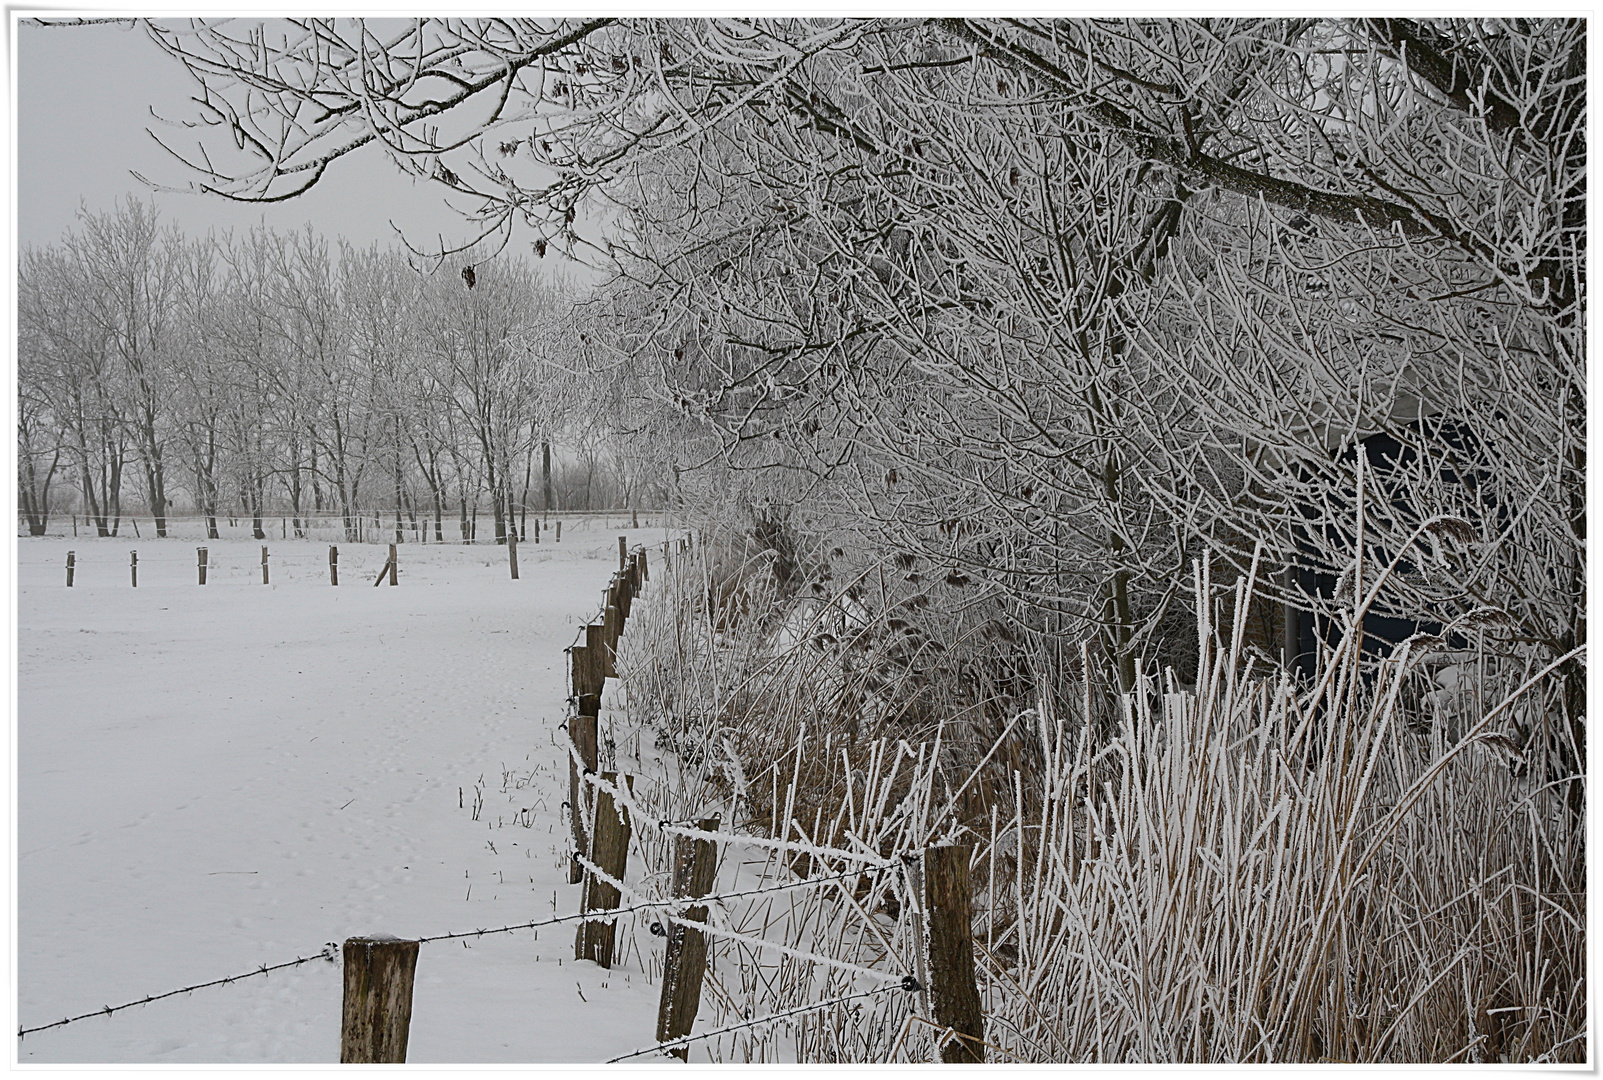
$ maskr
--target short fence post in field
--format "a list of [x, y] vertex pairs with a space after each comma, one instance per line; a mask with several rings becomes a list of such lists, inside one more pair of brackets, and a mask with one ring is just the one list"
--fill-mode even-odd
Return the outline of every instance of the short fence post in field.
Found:
[[281, 516], [281, 539], [287, 539], [287, 518]]
[[517, 539], [515, 534], [509, 533], [507, 543], [509, 557], [510, 575], [512, 580], [519, 580], [519, 572], [517, 554]]
[[636, 509], [631, 511], [631, 528], [636, 529], [640, 528], [639, 523], [638, 510]]
[[207, 582], [208, 558], [208, 549], [203, 547], [197, 549], [198, 557], [198, 580], [200, 585], [204, 586]]
[[939, 1050], [943, 1063], [983, 1063], [983, 1017], [974, 973], [970, 878], [969, 869], [970, 849], [967, 845], [943, 844], [927, 848], [923, 854], [923, 902], [926, 925], [928, 991], [935, 1022], [944, 1031], [956, 1032]]
[[534, 543], [538, 545], [540, 542], [540, 530], [541, 526], [538, 517], [534, 523], [533, 537]]
[[397, 547], [394, 543], [389, 545], [389, 583], [392, 587], [397, 585], [398, 562]]
[[555, 542], [560, 543], [562, 527], [560, 520], [555, 525]]
[[620, 564], [619, 568], [621, 573], [627, 567], [627, 536], [619, 536], [618, 540]]
[[331, 585], [338, 586], [338, 550], [336, 545], [331, 545], [329, 551], [329, 567], [331, 579]]
[[[665, 1042], [690, 1034], [697, 1014], [705, 969], [706, 940], [702, 931], [673, 921], [665, 929], [667, 940], [656, 1036], [657, 1042]], [[692, 898], [706, 896], [713, 887], [717, 859], [716, 842], [677, 834], [674, 839], [674, 859], [672, 873], [672, 893], [674, 897]], [[709, 913], [706, 905], [693, 905], [685, 909], [681, 917], [688, 922], [705, 922]], [[697, 827], [704, 831], [715, 831], [719, 823], [717, 817], [698, 821]], [[688, 1046], [669, 1051], [683, 1061], [688, 1061]]]
[[130, 551], [130, 558], [131, 586], [137, 589], [137, 551]]
[[75, 552], [69, 551], [66, 557], [66, 587], [73, 587], [74, 583], [75, 569]]
[[[590, 860], [598, 869], [619, 882], [624, 879], [631, 828], [628, 813], [607, 789], [596, 787]], [[582, 921], [577, 932], [576, 959], [591, 959], [604, 968], [611, 968], [615, 945], [615, 919]], [[601, 880], [587, 870], [582, 889], [581, 912], [608, 911], [619, 907], [621, 894], [617, 887]], [[619, 773], [601, 773], [602, 781], [615, 786], [620, 782]], [[632, 792], [632, 777], [625, 776], [621, 780]]]
[[378, 937], [368, 938], [353, 937], [346, 940], [343, 947], [343, 1000], [340, 1063], [404, 1063], [406, 1059], [419, 942]]
[[578, 711], [569, 721], [570, 736], [575, 752], [570, 757], [570, 808], [575, 856], [570, 862], [569, 884], [579, 884], [583, 879], [583, 868], [578, 860], [577, 855], [590, 855], [589, 842], [584, 823], [583, 807], [586, 793], [581, 774], [594, 774], [598, 765], [598, 697], [590, 694], [579, 694], [578, 699]]
[[262, 548], [261, 560], [262, 578], [262, 582], [265, 586], [269, 584], [269, 560], [268, 547], [264, 545]]

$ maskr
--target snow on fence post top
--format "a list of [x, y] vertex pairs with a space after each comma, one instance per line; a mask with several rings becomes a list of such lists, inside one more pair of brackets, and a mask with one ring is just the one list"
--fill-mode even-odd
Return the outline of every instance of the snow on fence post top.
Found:
[[406, 1059], [419, 941], [403, 941], [385, 933], [347, 939], [342, 950], [344, 965], [340, 1063], [404, 1063]]

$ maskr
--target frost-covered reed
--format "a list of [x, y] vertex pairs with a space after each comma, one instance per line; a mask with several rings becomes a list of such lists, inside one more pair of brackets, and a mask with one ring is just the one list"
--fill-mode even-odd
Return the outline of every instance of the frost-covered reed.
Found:
[[[646, 787], [654, 810], [677, 820], [716, 807], [735, 831], [825, 845], [878, 860], [954, 836], [973, 846], [976, 952], [990, 1060], [1075, 1062], [1334, 1061], [1371, 1062], [1584, 1061], [1586, 1050], [1584, 830], [1565, 802], [1570, 778], [1551, 775], [1537, 739], [1553, 680], [1534, 670], [1497, 692], [1491, 677], [1448, 724], [1441, 697], [1418, 692], [1427, 643], [1407, 644], [1376, 670], [1350, 639], [1327, 655], [1317, 687], [1299, 689], [1279, 673], [1256, 673], [1240, 647], [1251, 582], [1237, 582], [1224, 626], [1211, 623], [1207, 573], [1198, 570], [1199, 666], [1194, 688], [1143, 678], [1135, 693], [1113, 701], [1090, 679], [1011, 715], [998, 733], [975, 717], [995, 708], [971, 684], [919, 705], [919, 723], [886, 720], [909, 697], [871, 657], [885, 650], [893, 613], [834, 601], [782, 602], [762, 564], [710, 543], [653, 574], [655, 587], [634, 613], [622, 661], [630, 720], [674, 752], [667, 782]], [[916, 971], [917, 917], [903, 872], [867, 870], [842, 882], [725, 905], [730, 927], [816, 954], [889, 971]], [[725, 1038], [707, 1049], [719, 1060], [929, 1061], [935, 1049], [917, 994], [891, 994]], [[863, 989], [860, 974], [727, 940], [716, 947], [702, 1018], [709, 1027]], [[725, 849], [724, 880], [778, 880], [854, 870], [848, 857]], [[821, 634], [858, 641], [856, 658], [815, 645]], [[666, 846], [643, 837], [648, 865], [664, 866]]]

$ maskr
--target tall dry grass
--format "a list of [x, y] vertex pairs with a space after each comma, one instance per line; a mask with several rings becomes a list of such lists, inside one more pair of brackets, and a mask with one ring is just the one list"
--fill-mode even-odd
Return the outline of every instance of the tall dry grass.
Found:
[[[1215, 626], [1206, 571], [1197, 571], [1199, 671], [1194, 689], [1144, 678], [1134, 694], [1111, 700], [1089, 677], [998, 719], [1010, 690], [949, 658], [967, 631], [955, 621], [949, 646], [908, 648], [905, 612], [844, 583], [832, 597], [783, 598], [762, 554], [705, 542], [670, 567], [654, 567], [652, 590], [637, 603], [619, 662], [627, 695], [624, 723], [668, 752], [641, 796], [663, 818], [681, 820], [719, 809], [726, 829], [886, 858], [953, 837], [972, 845], [977, 969], [987, 1022], [988, 1060], [1070, 1062], [1572, 1062], [1586, 1060], [1584, 826], [1564, 805], [1570, 777], [1552, 775], [1541, 739], [1554, 687], [1548, 672], [1483, 670], [1450, 702], [1428, 680], [1441, 643], [1412, 642], [1377, 669], [1362, 666], [1353, 637], [1327, 655], [1318, 686], [1301, 690], [1242, 656], [1251, 580], [1239, 582]], [[895, 972], [918, 971], [916, 892], [904, 870], [868, 870], [841, 854], [725, 849], [721, 886], [853, 872], [844, 881], [720, 906], [727, 928], [841, 962]], [[920, 995], [895, 992], [717, 1040], [708, 1050], [718, 1060], [929, 1061], [936, 1051]], [[709, 1028], [872, 986], [860, 973], [727, 938], [717, 945], [701, 1018]], [[668, 844], [642, 829], [646, 887], [665, 880]]]

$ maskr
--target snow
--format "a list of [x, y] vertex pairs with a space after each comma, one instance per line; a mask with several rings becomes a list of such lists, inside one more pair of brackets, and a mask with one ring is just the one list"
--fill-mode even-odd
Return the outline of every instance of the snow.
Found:
[[[16, 918], [14, 1023], [27, 1027], [316, 953], [327, 943], [381, 932], [409, 937], [519, 923], [577, 910], [579, 887], [567, 885], [564, 649], [596, 607], [617, 559], [617, 538], [660, 545], [664, 532], [564, 519], [563, 542], [519, 545], [520, 581], [509, 580], [504, 547], [403, 544], [398, 587], [372, 587], [388, 545], [340, 543], [340, 587], [328, 585], [326, 543], [269, 538], [272, 585], [260, 584], [260, 541], [181, 539], [54, 537], [17, 539]], [[423, 945], [418, 964], [408, 1060], [415, 1063], [600, 1062], [653, 1042], [658, 991], [636, 961], [608, 972], [573, 958], [573, 925]], [[29, 1035], [17, 1045], [19, 1063], [337, 1063], [341, 989], [338, 964], [319, 961]], [[196, 585], [196, 546], [210, 549], [209, 584]], [[76, 551], [76, 585], [64, 588], [66, 551]], [[129, 550], [139, 551], [139, 587], [129, 587]]]

